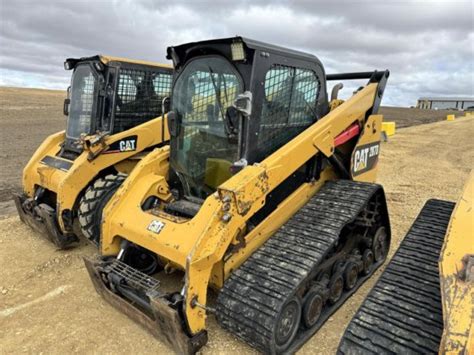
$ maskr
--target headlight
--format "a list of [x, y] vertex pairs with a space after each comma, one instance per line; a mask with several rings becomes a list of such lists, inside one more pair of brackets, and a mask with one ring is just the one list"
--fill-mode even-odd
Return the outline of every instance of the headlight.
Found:
[[65, 61], [64, 64], [64, 68], [65, 70], [69, 70], [73, 69], [73, 64], [69, 61]]
[[231, 44], [232, 61], [241, 61], [245, 60], [245, 54], [244, 47], [242, 42], [235, 42]]

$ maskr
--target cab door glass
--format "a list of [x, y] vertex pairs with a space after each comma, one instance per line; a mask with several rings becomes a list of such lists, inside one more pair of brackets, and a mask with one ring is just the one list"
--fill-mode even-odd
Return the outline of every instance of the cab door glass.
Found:
[[97, 91], [97, 78], [89, 64], [82, 64], [76, 68], [73, 74], [71, 89], [71, 94], [68, 121], [66, 133], [68, 138], [78, 139], [82, 133], [89, 134], [91, 129], [92, 119], [96, 103]]

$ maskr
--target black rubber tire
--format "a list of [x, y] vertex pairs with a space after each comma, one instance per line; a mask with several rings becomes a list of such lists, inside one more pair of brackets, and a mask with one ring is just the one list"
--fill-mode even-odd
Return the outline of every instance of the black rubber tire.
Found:
[[98, 179], [91, 185], [87, 188], [85, 193], [81, 199], [79, 204], [78, 215], [79, 224], [82, 232], [87, 239], [97, 246], [99, 246], [100, 238], [100, 228], [102, 217], [102, 212], [107, 203], [121, 185], [125, 179], [127, 175], [119, 174], [118, 175], [111, 174]]

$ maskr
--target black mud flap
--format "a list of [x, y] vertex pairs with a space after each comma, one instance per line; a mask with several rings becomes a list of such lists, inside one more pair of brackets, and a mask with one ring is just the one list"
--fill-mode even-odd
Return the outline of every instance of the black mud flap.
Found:
[[33, 230], [46, 239], [54, 243], [59, 249], [66, 249], [73, 246], [79, 242], [79, 238], [73, 234], [63, 234], [60, 230], [56, 218], [56, 211], [49, 205], [42, 203], [38, 204], [31, 198], [29, 198], [22, 194], [13, 194], [13, 196], [18, 213], [22, 222], [30, 226]]
[[177, 308], [173, 308], [171, 303], [158, 291], [159, 281], [117, 260], [104, 257], [84, 258], [85, 265], [96, 291], [110, 304], [152, 333], [158, 339], [174, 350], [178, 354], [194, 354], [207, 343], [207, 332], [203, 331], [191, 336], [184, 330], [183, 321]]

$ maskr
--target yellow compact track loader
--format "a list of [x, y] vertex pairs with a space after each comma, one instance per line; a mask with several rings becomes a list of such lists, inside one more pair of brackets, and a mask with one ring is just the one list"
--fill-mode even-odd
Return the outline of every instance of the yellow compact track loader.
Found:
[[[271, 353], [295, 352], [323, 323], [385, 260], [390, 243], [390, 226], [383, 188], [374, 183], [380, 146], [382, 116], [377, 114], [389, 71], [326, 75], [322, 63], [312, 55], [239, 37], [186, 44], [168, 48], [168, 57], [172, 59], [176, 69], [171, 98], [171, 110], [167, 116], [171, 145], [156, 149], [140, 161], [105, 207], [101, 229], [100, 248], [102, 257], [84, 260], [96, 290], [109, 302], [143, 325], [179, 353], [194, 353], [207, 342], [206, 317], [213, 313], [221, 326], [260, 351]], [[327, 93], [328, 80], [366, 79], [368, 83], [350, 98], [330, 111]], [[174, 271], [184, 273], [183, 283], [171, 291], [166, 274]], [[216, 304], [209, 303], [208, 287], [218, 292]]]
[[73, 70], [71, 82], [64, 104], [64, 114], [68, 117], [66, 130], [50, 135], [35, 152], [23, 171], [23, 193], [13, 196], [21, 219], [41, 235], [49, 239], [59, 248], [71, 247], [79, 241], [78, 235], [83, 234], [94, 242], [99, 230], [102, 208], [126, 176], [147, 151], [167, 143], [169, 136], [165, 120], [160, 116], [170, 94], [173, 69], [168, 65], [98, 55], [93, 57], [65, 60], [65, 70]]
[[392, 259], [347, 328], [339, 346], [338, 354], [382, 354], [386, 353], [409, 354], [413, 353], [424, 354], [474, 354], [474, 173], [472, 172], [456, 205], [451, 201], [428, 200]]

